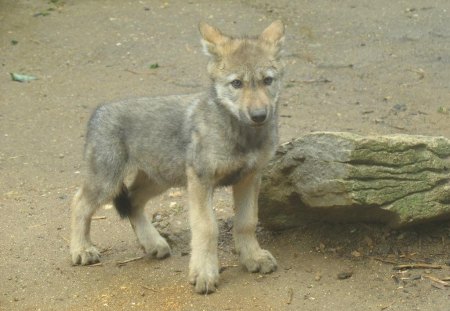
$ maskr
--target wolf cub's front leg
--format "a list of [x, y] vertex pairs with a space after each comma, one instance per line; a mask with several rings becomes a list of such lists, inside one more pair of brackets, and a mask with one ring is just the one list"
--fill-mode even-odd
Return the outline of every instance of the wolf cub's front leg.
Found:
[[192, 168], [188, 168], [187, 173], [189, 204], [189, 214], [192, 236], [191, 245], [192, 251], [189, 268], [189, 280], [191, 284], [195, 285], [195, 291], [198, 293], [211, 293], [215, 291], [218, 284], [219, 277], [218, 258], [217, 252], [218, 230], [217, 223], [212, 208], [213, 184], [205, 182], [200, 179]]
[[233, 194], [236, 213], [234, 218], [233, 233], [236, 250], [240, 256], [240, 262], [251, 272], [270, 273], [276, 270], [277, 266], [276, 260], [269, 251], [261, 249], [256, 237], [256, 227], [258, 219], [258, 208], [257, 203], [259, 192], [260, 182], [260, 178], [259, 174], [255, 172], [248, 175], [233, 187]]

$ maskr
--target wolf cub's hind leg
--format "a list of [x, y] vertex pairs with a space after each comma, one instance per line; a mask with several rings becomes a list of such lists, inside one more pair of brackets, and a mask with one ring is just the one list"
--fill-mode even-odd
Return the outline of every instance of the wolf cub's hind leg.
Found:
[[71, 251], [72, 263], [75, 265], [81, 264], [82, 265], [87, 265], [99, 262], [100, 254], [96, 248], [93, 245], [90, 238], [91, 217], [99, 206], [99, 204], [94, 200], [92, 195], [88, 194], [91, 192], [86, 187], [82, 187], [75, 195], [72, 202], [72, 213], [71, 236], [70, 253]]
[[165, 258], [169, 256], [171, 251], [167, 242], [154, 227], [145, 212], [145, 203], [151, 198], [165, 191], [167, 188], [157, 184], [150, 179], [144, 172], [139, 171], [136, 176], [132, 184], [129, 188], [129, 196], [132, 208], [128, 217], [140, 244], [146, 253], [159, 259]]

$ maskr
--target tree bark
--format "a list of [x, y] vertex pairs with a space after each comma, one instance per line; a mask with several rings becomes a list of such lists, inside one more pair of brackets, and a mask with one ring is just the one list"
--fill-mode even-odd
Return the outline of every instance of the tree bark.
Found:
[[267, 227], [277, 229], [293, 227], [305, 219], [322, 219], [330, 221], [358, 221], [381, 222], [397, 227], [433, 220], [450, 218], [450, 141], [443, 137], [432, 137], [407, 135], [369, 136], [365, 137], [349, 133], [334, 133], [321, 132], [310, 134], [280, 146], [275, 157], [268, 167], [263, 177], [259, 200], [260, 220]]

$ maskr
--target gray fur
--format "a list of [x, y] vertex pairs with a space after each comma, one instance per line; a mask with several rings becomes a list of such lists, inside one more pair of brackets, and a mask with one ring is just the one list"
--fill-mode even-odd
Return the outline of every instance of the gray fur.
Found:
[[[73, 201], [71, 255], [74, 264], [90, 264], [99, 261], [99, 254], [90, 240], [90, 223], [92, 215], [98, 207], [111, 201], [127, 205], [120, 213], [128, 216], [139, 241], [146, 252], [158, 258], [164, 258], [170, 254], [170, 247], [151, 224], [144, 211], [145, 204], [149, 199], [171, 187], [187, 186], [189, 199], [192, 234], [192, 256], [190, 264], [190, 279], [199, 293], [213, 292], [218, 281], [217, 236], [217, 225], [212, 212], [212, 197], [214, 188], [232, 184], [238, 218], [235, 223], [234, 236], [237, 250], [243, 264], [249, 271], [272, 272], [276, 267], [276, 261], [269, 252], [261, 249], [254, 235], [257, 219], [257, 197], [259, 190], [261, 170], [274, 154], [278, 141], [278, 97], [283, 69], [279, 55], [284, 27], [280, 22], [275, 22], [257, 39], [234, 39], [203, 23], [200, 27], [203, 38], [212, 58], [208, 67], [212, 84], [206, 93], [176, 96], [137, 98], [101, 105], [94, 111], [88, 125], [85, 149], [86, 175], [84, 183]], [[230, 85], [230, 74], [233, 79], [242, 79], [242, 90]], [[133, 183], [124, 188], [124, 179], [131, 174], [136, 174]], [[267, 75], [275, 81], [266, 85], [262, 82]]]

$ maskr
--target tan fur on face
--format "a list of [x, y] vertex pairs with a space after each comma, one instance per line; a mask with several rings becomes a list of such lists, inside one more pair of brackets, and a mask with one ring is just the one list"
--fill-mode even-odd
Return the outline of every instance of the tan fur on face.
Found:
[[242, 90], [242, 94], [240, 98], [241, 104], [244, 107], [248, 110], [265, 108], [269, 106], [270, 104], [268, 93], [264, 87], [259, 86], [254, 88], [251, 87], [247, 87]]
[[213, 79], [237, 69], [236, 66], [245, 66], [247, 70], [254, 70], [260, 67], [273, 67], [279, 71], [283, 69], [284, 65], [280, 60], [280, 54], [282, 45], [284, 41], [284, 24], [280, 21], [275, 21], [264, 30], [259, 37], [236, 38], [223, 34], [216, 28], [205, 23], [201, 23], [199, 27], [202, 38], [202, 44], [207, 55], [211, 56], [211, 61], [208, 67], [208, 71]]
[[[246, 116], [243, 121], [251, 124], [250, 111], [257, 109], [265, 109], [269, 115], [273, 116], [280, 86], [280, 82], [284, 69], [284, 64], [281, 58], [281, 50], [284, 39], [284, 24], [280, 21], [275, 21], [269, 26], [257, 37], [234, 38], [205, 23], [201, 23], [199, 27], [201, 32], [204, 51], [211, 57], [208, 67], [208, 72], [214, 84], [216, 92], [224, 105], [235, 115], [240, 119], [242, 115]], [[243, 82], [242, 88], [237, 89], [231, 86], [231, 82], [236, 79]], [[273, 85], [265, 85], [263, 81], [267, 77], [273, 78]]]

